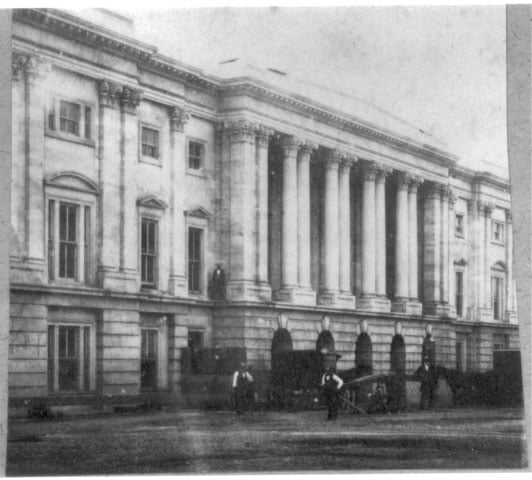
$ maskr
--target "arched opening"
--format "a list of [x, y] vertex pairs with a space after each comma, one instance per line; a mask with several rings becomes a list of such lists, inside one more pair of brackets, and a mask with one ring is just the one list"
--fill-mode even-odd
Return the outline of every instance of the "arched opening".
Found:
[[390, 358], [391, 368], [392, 373], [404, 373], [406, 369], [406, 351], [404, 339], [401, 335], [397, 334], [392, 338], [391, 349], [391, 354]]
[[361, 333], [356, 341], [355, 350], [355, 368], [358, 376], [370, 375], [373, 371], [372, 366], [372, 343], [370, 337], [367, 333]]
[[328, 330], [322, 330], [319, 335], [316, 344], [316, 351], [324, 353], [331, 353], [335, 352], [335, 346], [334, 339], [332, 333]]
[[284, 407], [289, 400], [290, 395], [287, 394], [286, 378], [290, 378], [289, 372], [291, 367], [287, 363], [288, 357], [282, 353], [293, 351], [293, 346], [292, 339], [289, 331], [285, 328], [279, 328], [273, 335], [271, 350], [271, 363], [270, 386], [270, 391], [272, 403], [277, 407]]

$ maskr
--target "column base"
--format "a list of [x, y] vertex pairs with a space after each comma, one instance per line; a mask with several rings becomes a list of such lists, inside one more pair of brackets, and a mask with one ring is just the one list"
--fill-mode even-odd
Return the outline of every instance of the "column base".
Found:
[[287, 287], [276, 291], [274, 294], [274, 299], [279, 302], [294, 304], [305, 305], [316, 305], [316, 292], [309, 288], [293, 287]]
[[249, 280], [236, 280], [227, 282], [226, 289], [226, 296], [227, 300], [234, 301], [270, 302], [272, 297], [270, 285], [264, 282], [259, 283]]
[[356, 309], [356, 301], [355, 296], [347, 292], [331, 291], [321, 291], [318, 297], [318, 304], [343, 308]]
[[130, 270], [119, 271], [116, 269], [112, 269], [108, 267], [103, 267], [100, 269], [101, 283], [103, 289], [116, 290], [131, 293], [135, 293], [139, 291], [139, 278], [138, 272]]
[[422, 315], [422, 304], [417, 300], [406, 298], [398, 298], [393, 300], [391, 308], [392, 312], [409, 314], [414, 315]]
[[362, 295], [357, 298], [357, 308], [360, 310], [364, 310], [376, 312], [391, 312], [391, 302], [388, 298], [384, 296], [372, 295]]
[[187, 280], [185, 276], [177, 275], [171, 275], [169, 279], [168, 287], [168, 291], [170, 295], [178, 297], [188, 297], [188, 289]]

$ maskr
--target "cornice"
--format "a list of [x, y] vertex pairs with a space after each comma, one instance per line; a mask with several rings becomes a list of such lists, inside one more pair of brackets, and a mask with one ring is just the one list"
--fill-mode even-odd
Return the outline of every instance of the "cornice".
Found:
[[510, 192], [510, 185], [509, 180], [503, 178], [486, 171], [475, 171], [462, 166], [455, 166], [450, 173], [453, 177], [467, 181], [473, 185], [475, 184], [479, 185], [484, 184], [493, 186]]

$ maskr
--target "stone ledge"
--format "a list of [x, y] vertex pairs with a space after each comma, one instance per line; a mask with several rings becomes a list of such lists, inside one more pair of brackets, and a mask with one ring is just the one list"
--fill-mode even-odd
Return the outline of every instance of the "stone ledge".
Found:
[[346, 308], [355, 310], [356, 306], [356, 300], [354, 295], [348, 293], [335, 291], [324, 291], [319, 294], [318, 301], [319, 305], [330, 306], [340, 308]]
[[311, 306], [316, 305], [316, 293], [312, 290], [303, 288], [295, 287], [293, 288], [288, 288], [277, 290], [274, 294], [274, 298], [277, 302]]
[[357, 305], [358, 310], [362, 310], [374, 312], [382, 312], [391, 313], [391, 301], [387, 298], [383, 296], [369, 295], [365, 296], [363, 295], [359, 297], [358, 296]]

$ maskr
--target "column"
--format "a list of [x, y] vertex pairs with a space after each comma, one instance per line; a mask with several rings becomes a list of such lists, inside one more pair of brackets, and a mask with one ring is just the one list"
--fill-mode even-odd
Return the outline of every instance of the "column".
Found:
[[231, 174], [229, 181], [229, 204], [228, 215], [230, 246], [230, 253], [229, 272], [226, 291], [228, 300], [246, 300], [253, 301], [257, 300], [257, 289], [255, 280], [256, 260], [255, 254], [256, 242], [255, 230], [256, 220], [255, 212], [256, 178], [255, 166], [256, 162], [256, 125], [243, 119], [224, 123], [224, 126], [229, 139], [229, 163]]
[[260, 298], [267, 301], [271, 301], [271, 289], [269, 284], [268, 273], [269, 258], [268, 233], [268, 185], [269, 181], [268, 177], [269, 173], [268, 166], [268, 156], [270, 137], [274, 134], [274, 130], [263, 125], [258, 125], [256, 132], [256, 204], [257, 222], [256, 229], [257, 233], [256, 264], [256, 278], [258, 286], [258, 293]]
[[408, 220], [409, 266], [409, 296], [411, 301], [418, 301], [419, 296], [418, 287], [419, 284], [418, 279], [418, 211], [417, 206], [418, 202], [417, 197], [418, 187], [423, 181], [422, 177], [413, 176], [409, 184], [408, 201]]
[[184, 212], [185, 206], [185, 191], [182, 187], [182, 180], [186, 175], [185, 140], [184, 129], [190, 115], [184, 108], [174, 106], [169, 109], [170, 127], [170, 216], [171, 223], [170, 234], [170, 267], [169, 290], [171, 295], [184, 297], [188, 295], [188, 289], [186, 279], [186, 229]]
[[320, 296], [320, 303], [335, 303], [335, 297], [339, 291], [339, 192], [338, 175], [339, 163], [342, 157], [338, 150], [330, 151], [326, 159], [325, 170], [324, 212], [323, 219], [323, 275], [322, 292]]
[[484, 292], [482, 305], [484, 308], [483, 315], [489, 315], [490, 321], [493, 317], [491, 301], [491, 268], [489, 250], [491, 242], [491, 215], [494, 208], [494, 204], [487, 202], [483, 202], [484, 225], [483, 240], [484, 245], [482, 262], [483, 266], [483, 276], [482, 276], [484, 287]]
[[441, 265], [441, 224], [440, 185], [433, 183], [429, 184], [426, 192], [424, 208], [424, 297], [424, 313], [430, 315], [438, 315], [438, 311], [440, 307], [441, 289], [440, 273]]
[[375, 190], [375, 224], [376, 236], [375, 240], [376, 280], [376, 294], [386, 298], [386, 213], [385, 190], [386, 177], [392, 172], [391, 168], [380, 166], [377, 171]]
[[[357, 298], [357, 308], [372, 311], [390, 311], [390, 301], [384, 296], [386, 291], [386, 267], [385, 260], [386, 256], [385, 231], [385, 188], [384, 177], [389, 171], [375, 162], [369, 161], [360, 161], [360, 172], [362, 176], [362, 242], [361, 246], [362, 286], [361, 293]], [[384, 295], [377, 295], [377, 276], [379, 280], [379, 286]], [[377, 189], [376, 182], [379, 172], [382, 176]], [[381, 257], [377, 261], [377, 254]]]
[[317, 146], [309, 142], [304, 142], [299, 150], [297, 168], [297, 187], [298, 209], [298, 283], [300, 288], [311, 289], [311, 273], [310, 269], [311, 263], [310, 224], [310, 159], [311, 153]]
[[506, 253], [507, 277], [506, 281], [507, 299], [506, 306], [508, 321], [513, 322], [513, 320], [517, 321], [517, 317], [514, 296], [514, 277], [513, 240], [513, 234], [511, 210], [507, 208], [506, 213], [506, 239], [505, 237]]
[[449, 197], [451, 193], [449, 185], [445, 185], [441, 190], [441, 296], [440, 300], [446, 315], [449, 315], [449, 276], [450, 272], [449, 265]]
[[[448, 225], [448, 247], [449, 251], [448, 258], [449, 284], [449, 315], [452, 317], [456, 317], [456, 288], [455, 279], [456, 275], [454, 267], [454, 250], [453, 246], [454, 240], [454, 231], [455, 211], [454, 209], [457, 198], [450, 188], [449, 193]], [[465, 294], [463, 300], [464, 304], [463, 306], [464, 312], [467, 305]]]
[[396, 203], [396, 217], [395, 256], [395, 298], [400, 300], [408, 298], [408, 278], [409, 274], [408, 237], [408, 229], [409, 225], [408, 218], [408, 184], [411, 178], [404, 173], [400, 173], [397, 178]]

